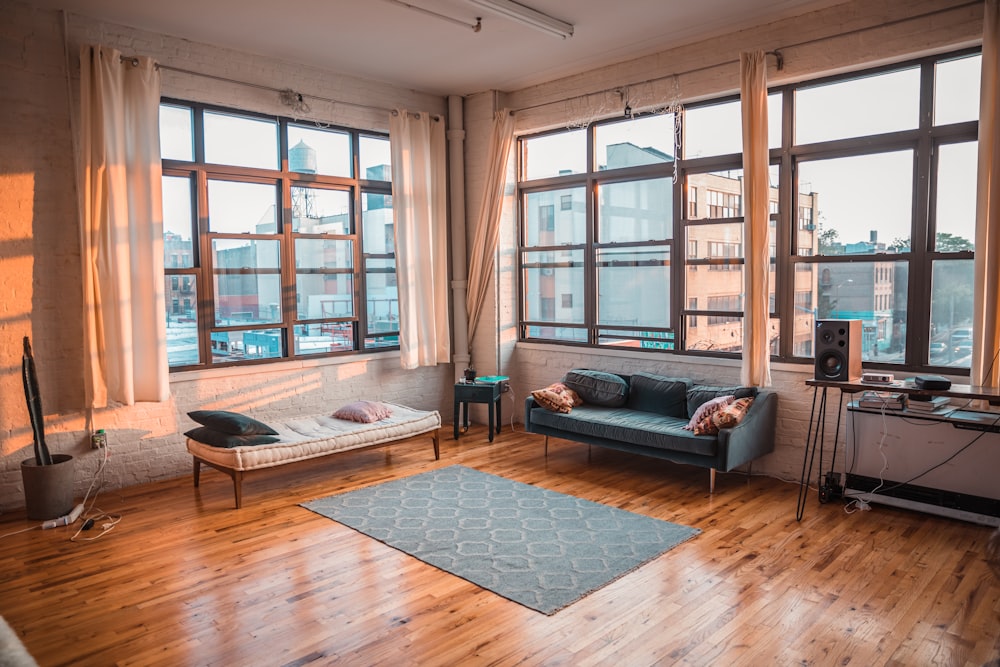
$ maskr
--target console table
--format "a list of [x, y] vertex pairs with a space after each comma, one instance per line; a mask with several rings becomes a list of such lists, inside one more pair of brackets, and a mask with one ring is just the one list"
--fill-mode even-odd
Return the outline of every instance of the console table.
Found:
[[825, 494], [823, 457], [829, 388], [839, 390], [839, 404], [837, 408], [837, 421], [834, 438], [834, 448], [830, 466], [831, 473], [836, 459], [836, 444], [839, 439], [840, 417], [843, 412], [844, 394], [850, 395], [866, 391], [883, 391], [909, 395], [944, 396], [970, 401], [983, 400], [995, 405], [1000, 403], [1000, 388], [954, 384], [946, 390], [927, 389], [918, 387], [911, 381], [899, 381], [888, 384], [864, 383], [858, 381], [842, 382], [812, 379], [805, 382], [814, 389], [812, 408], [806, 442], [796, 515], [797, 521], [802, 519], [806, 499], [817, 452], [819, 453], [819, 466], [817, 482], [819, 490], [819, 501], [824, 504], [829, 499]]

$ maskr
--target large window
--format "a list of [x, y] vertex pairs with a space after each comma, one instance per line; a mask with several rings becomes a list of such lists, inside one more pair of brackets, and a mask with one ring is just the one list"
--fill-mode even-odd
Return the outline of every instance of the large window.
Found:
[[[961, 370], [971, 365], [967, 332], [971, 329], [980, 53], [967, 51], [778, 88], [769, 93], [771, 351], [778, 359], [804, 360], [812, 357], [816, 319], [861, 319], [864, 363], [889, 368]], [[522, 339], [593, 345], [624, 345], [699, 354], [736, 355], [742, 350], [744, 204], [739, 99], [728, 98], [691, 104], [676, 119], [670, 114], [594, 123], [589, 127], [520, 139]], [[572, 310], [540, 307], [549, 294], [574, 293]], [[573, 209], [558, 206], [550, 231], [542, 208], [573, 192]], [[675, 160], [674, 137], [683, 148]]]
[[163, 182], [168, 361], [172, 369], [183, 369], [352, 352], [399, 346], [389, 151], [387, 137], [175, 101], [163, 101], [160, 112]]

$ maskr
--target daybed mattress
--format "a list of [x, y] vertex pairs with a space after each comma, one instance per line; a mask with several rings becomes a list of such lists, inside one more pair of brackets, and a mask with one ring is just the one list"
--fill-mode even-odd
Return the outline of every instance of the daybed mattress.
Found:
[[234, 470], [243, 471], [266, 468], [346, 450], [389, 442], [433, 431], [441, 426], [440, 414], [436, 411], [422, 411], [395, 404], [388, 404], [392, 410], [391, 417], [372, 423], [361, 423], [333, 418], [325, 415], [299, 418], [277, 423], [269, 420], [268, 425], [278, 432], [279, 441], [271, 444], [225, 448], [209, 445], [187, 438], [187, 449], [194, 456], [206, 462]]

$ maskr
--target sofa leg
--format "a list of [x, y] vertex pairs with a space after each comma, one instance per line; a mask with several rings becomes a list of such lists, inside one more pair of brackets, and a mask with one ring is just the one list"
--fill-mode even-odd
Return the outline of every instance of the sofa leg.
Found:
[[544, 452], [546, 457], [547, 457], [548, 449], [549, 438], [546, 434], [544, 437]]
[[752, 474], [752, 461], [748, 463], [747, 468], [747, 483], [749, 487], [750, 483], [750, 482]]
[[714, 493], [716, 477], [716, 469], [712, 468], [710, 470], [710, 493]]

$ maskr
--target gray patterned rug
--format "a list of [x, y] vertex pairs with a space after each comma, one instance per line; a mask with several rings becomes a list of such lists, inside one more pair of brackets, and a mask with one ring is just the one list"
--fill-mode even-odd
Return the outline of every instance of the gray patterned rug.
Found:
[[678, 525], [456, 465], [304, 503], [303, 507], [341, 523], [441, 569], [542, 613], [551, 614], [700, 533], [698, 529]]

